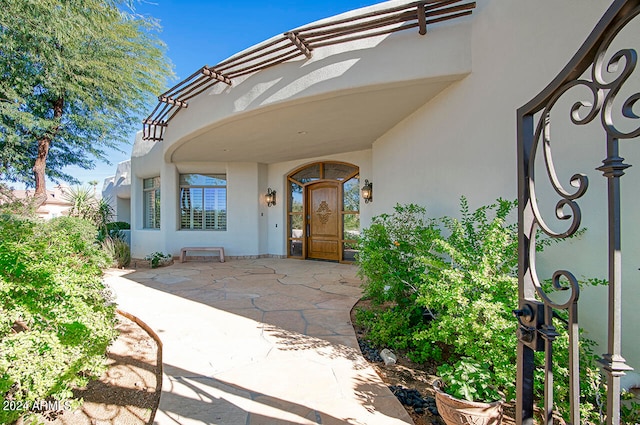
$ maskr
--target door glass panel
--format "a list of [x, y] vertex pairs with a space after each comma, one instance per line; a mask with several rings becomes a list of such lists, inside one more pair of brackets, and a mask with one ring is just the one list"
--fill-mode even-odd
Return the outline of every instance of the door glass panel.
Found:
[[360, 195], [359, 180], [359, 176], [355, 176], [347, 181], [343, 184], [343, 211], [359, 211]]
[[357, 243], [350, 243], [348, 242], [343, 244], [343, 256], [342, 260], [345, 261], [355, 261], [357, 252], [358, 252], [358, 248]]
[[303, 212], [303, 187], [294, 182], [290, 182], [290, 200], [289, 204], [290, 212]]
[[309, 166], [299, 171], [295, 174], [291, 176], [291, 178], [302, 184], [308, 183], [316, 180], [320, 179], [320, 164], [316, 163]]
[[357, 172], [357, 167], [346, 164], [336, 163], [324, 163], [324, 179], [336, 180], [343, 181], [349, 176], [356, 172]]
[[295, 238], [303, 238], [303, 215], [297, 214], [291, 214], [290, 217], [290, 237]]
[[343, 214], [343, 240], [357, 240], [360, 235], [360, 221], [359, 214]]
[[295, 240], [290, 240], [290, 246], [289, 250], [291, 258], [292, 257], [301, 257], [302, 255], [302, 240], [297, 240], [293, 239]]

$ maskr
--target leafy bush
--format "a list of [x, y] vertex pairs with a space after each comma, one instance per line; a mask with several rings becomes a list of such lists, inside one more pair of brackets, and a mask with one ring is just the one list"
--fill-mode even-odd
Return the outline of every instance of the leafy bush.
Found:
[[640, 421], [640, 403], [633, 401], [636, 398], [634, 392], [625, 391], [622, 393], [621, 418], [621, 423], [626, 425], [627, 424], [631, 425], [632, 424], [637, 425]]
[[[85, 385], [90, 377], [97, 377], [103, 372], [106, 348], [115, 337], [115, 308], [102, 282], [102, 268], [108, 265], [108, 258], [95, 242], [96, 228], [88, 222], [77, 218], [64, 217], [42, 222], [5, 215], [0, 218], [0, 392], [4, 399], [30, 404], [49, 397], [62, 401], [72, 400], [72, 386]], [[35, 412], [23, 411], [0, 411], [0, 423], [11, 423], [22, 415], [33, 416]]]
[[438, 374], [447, 385], [446, 392], [454, 397], [471, 401], [478, 400], [499, 400], [502, 396], [495, 390], [496, 386], [493, 377], [493, 375], [486, 363], [480, 363], [468, 358], [462, 358], [452, 365], [445, 364], [438, 367]]
[[117, 222], [111, 222], [107, 224], [107, 227], [110, 232], [120, 230], [129, 230], [131, 225], [127, 222], [119, 221], [115, 221]]
[[432, 221], [425, 218], [426, 210], [422, 207], [412, 204], [403, 206], [398, 205], [394, 208], [395, 212], [391, 215], [383, 214], [373, 218], [371, 226], [363, 231], [358, 257], [359, 276], [367, 279], [368, 283], [365, 287], [365, 295], [378, 304], [391, 301], [403, 306], [408, 306], [414, 303], [424, 270], [423, 257], [428, 256], [433, 248], [433, 242], [439, 235], [438, 229], [434, 227]]
[[496, 383], [510, 393], [513, 386], [516, 339], [516, 322], [511, 312], [518, 305], [516, 272], [517, 266], [517, 241], [513, 229], [505, 225], [506, 218], [514, 208], [515, 203], [503, 200], [470, 213], [466, 199], [461, 199], [461, 219], [446, 217], [439, 220], [442, 225], [444, 234], [434, 242], [434, 250], [440, 255], [437, 260], [425, 259], [418, 303], [433, 310], [438, 318], [425, 329], [415, 333], [414, 337], [422, 355], [438, 359], [445, 350], [454, 361], [466, 357], [490, 366]]
[[[509, 400], [514, 397], [517, 322], [511, 312], [518, 305], [517, 258], [517, 234], [515, 225], [506, 223], [517, 203], [500, 199], [494, 203], [471, 212], [464, 196], [461, 200], [461, 219], [446, 217], [434, 220], [424, 219], [424, 209], [415, 205], [397, 206], [394, 214], [374, 218], [371, 228], [364, 230], [360, 248], [359, 264], [365, 295], [381, 306], [357, 313], [357, 320], [368, 329], [371, 340], [381, 346], [406, 350], [409, 357], [416, 361], [436, 360], [441, 363], [440, 371], [466, 396], [489, 397], [499, 391]], [[597, 421], [602, 388], [592, 341], [581, 337], [581, 397], [582, 417], [588, 421]], [[556, 329], [560, 335], [554, 344], [554, 379], [559, 414], [567, 414], [568, 370], [568, 340], [562, 311]], [[541, 239], [536, 249], [541, 250], [553, 241]], [[544, 353], [536, 353], [536, 364], [541, 366]], [[470, 380], [470, 376], [476, 377], [485, 376], [487, 381]], [[603, 280], [592, 279], [589, 284], [606, 284]]]

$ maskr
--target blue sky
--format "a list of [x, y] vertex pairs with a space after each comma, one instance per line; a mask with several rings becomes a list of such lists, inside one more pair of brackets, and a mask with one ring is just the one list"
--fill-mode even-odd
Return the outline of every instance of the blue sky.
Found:
[[[204, 65], [213, 65], [242, 50], [278, 34], [308, 23], [361, 7], [379, 3], [375, 0], [325, 0], [321, 1], [301, 0], [258, 1], [248, 0], [242, 2], [224, 1], [143, 0], [135, 3], [136, 12], [158, 18], [163, 29], [159, 36], [168, 46], [167, 54], [173, 63], [177, 79], [172, 85], [185, 78]], [[84, 170], [74, 167], [66, 170], [83, 183], [98, 179], [100, 188], [104, 179], [114, 174], [117, 163], [130, 158], [131, 145], [122, 145], [123, 153], [115, 152], [109, 154], [112, 165], [97, 163], [94, 170]], [[132, 133], [131, 143], [134, 137]]]

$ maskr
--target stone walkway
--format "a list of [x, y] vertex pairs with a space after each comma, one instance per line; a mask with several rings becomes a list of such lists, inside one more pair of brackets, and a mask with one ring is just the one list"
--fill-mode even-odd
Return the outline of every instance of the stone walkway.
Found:
[[340, 264], [294, 260], [262, 259], [257, 260], [232, 260], [225, 263], [209, 262], [190, 262], [127, 274], [123, 271], [111, 271], [106, 280], [114, 290], [120, 308], [137, 316], [155, 330], [163, 342], [164, 379], [161, 399], [155, 424], [213, 424], [230, 425], [283, 424], [410, 424], [412, 419], [361, 355], [350, 321], [350, 310], [362, 294], [354, 266]]

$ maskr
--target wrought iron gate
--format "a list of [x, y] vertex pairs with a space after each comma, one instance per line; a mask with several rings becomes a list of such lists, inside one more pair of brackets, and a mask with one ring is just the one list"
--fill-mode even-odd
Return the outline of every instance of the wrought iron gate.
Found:
[[[540, 231], [553, 238], [565, 238], [575, 234], [581, 223], [581, 211], [577, 201], [586, 193], [588, 182], [585, 174], [574, 174], [570, 181], [571, 190], [565, 189], [556, 172], [551, 149], [550, 118], [551, 109], [571, 89], [578, 86], [588, 89], [590, 93], [588, 101], [578, 99], [571, 109], [570, 120], [574, 125], [585, 125], [599, 118], [602, 126], [603, 148], [606, 140], [606, 157], [598, 168], [607, 180], [608, 198], [608, 260], [609, 264], [608, 325], [608, 351], [601, 360], [607, 379], [607, 424], [620, 423], [620, 377], [630, 369], [621, 354], [621, 284], [620, 180], [629, 166], [619, 154], [619, 140], [640, 137], [640, 127], [632, 126], [632, 131], [623, 131], [616, 125], [621, 119], [628, 123], [640, 118], [636, 107], [640, 105], [640, 92], [616, 102], [622, 109], [614, 110], [614, 101], [629, 78], [636, 79], [637, 51], [630, 47], [609, 53], [612, 42], [627, 25], [640, 14], [640, 0], [615, 0], [576, 54], [559, 75], [535, 98], [517, 111], [518, 133], [519, 308], [515, 313], [519, 322], [518, 338], [517, 393], [516, 419], [518, 424], [533, 424], [534, 351], [545, 352], [544, 417], [546, 423], [553, 423], [553, 375], [551, 371], [553, 342], [557, 335], [552, 321], [554, 310], [568, 310], [570, 347], [569, 349], [571, 424], [580, 424], [579, 405], [580, 401], [577, 315], [579, 292], [578, 279], [568, 270], [557, 270], [552, 277], [554, 289], [569, 291], [568, 301], [561, 303], [554, 302], [542, 288], [536, 269], [536, 234]], [[557, 232], [547, 225], [539, 209], [534, 173], [536, 154], [539, 148], [551, 183], [560, 199], [556, 205], [556, 218], [568, 222], [568, 230]]]

